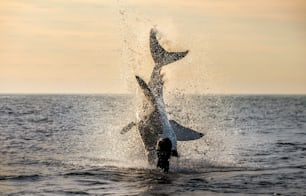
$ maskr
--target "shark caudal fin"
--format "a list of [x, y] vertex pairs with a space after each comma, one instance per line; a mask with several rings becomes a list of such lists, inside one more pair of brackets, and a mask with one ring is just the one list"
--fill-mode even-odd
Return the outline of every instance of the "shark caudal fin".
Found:
[[151, 54], [156, 66], [161, 67], [168, 64], [176, 61], [183, 58], [184, 57], [188, 54], [188, 49], [187, 51], [179, 52], [169, 52], [164, 49], [159, 43], [156, 36], [157, 32], [156, 29], [151, 29], [150, 36], [150, 46]]

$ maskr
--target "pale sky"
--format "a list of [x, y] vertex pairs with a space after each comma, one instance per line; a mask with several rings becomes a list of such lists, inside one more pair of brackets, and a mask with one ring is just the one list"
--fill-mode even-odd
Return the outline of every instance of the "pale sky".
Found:
[[166, 82], [165, 87], [166, 91], [182, 91], [187, 93], [258, 94], [306, 94], [306, 2], [302, 0], [259, 0], [255, 1], [245, 0], [147, 0], [69, 0], [0, 0], [0, 93], [133, 93], [137, 86], [133, 75], [137, 74], [148, 80], [153, 64], [148, 47], [150, 28], [155, 27], [160, 31], [161, 42], [167, 49], [176, 51], [188, 49], [190, 53], [182, 60], [164, 68]]

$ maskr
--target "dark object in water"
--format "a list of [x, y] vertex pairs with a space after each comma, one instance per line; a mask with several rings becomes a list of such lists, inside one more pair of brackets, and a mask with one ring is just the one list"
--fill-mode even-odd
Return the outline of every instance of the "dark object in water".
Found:
[[160, 140], [159, 141], [157, 147], [157, 154], [158, 158], [157, 167], [161, 168], [162, 169], [167, 173], [169, 170], [169, 161], [171, 154], [172, 144], [170, 139], [168, 138], [164, 138]]

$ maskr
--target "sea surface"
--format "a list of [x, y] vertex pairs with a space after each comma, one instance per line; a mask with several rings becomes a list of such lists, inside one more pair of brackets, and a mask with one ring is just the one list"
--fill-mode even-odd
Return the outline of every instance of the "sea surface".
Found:
[[167, 109], [170, 118], [205, 134], [203, 138], [193, 141], [178, 143], [179, 158], [172, 158], [170, 173], [166, 174], [147, 164], [143, 145], [136, 129], [132, 129], [124, 135], [120, 135], [121, 128], [135, 119], [135, 114], [139, 107], [139, 99], [128, 95], [0, 95], [0, 195], [210, 195], [306, 195], [306, 96], [289, 96], [205, 95], [166, 96]]

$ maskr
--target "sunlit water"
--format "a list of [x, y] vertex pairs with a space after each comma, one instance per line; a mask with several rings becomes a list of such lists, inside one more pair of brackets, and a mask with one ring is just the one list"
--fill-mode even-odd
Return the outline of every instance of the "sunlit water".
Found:
[[179, 143], [178, 147], [180, 158], [171, 160], [170, 174], [164, 174], [153, 167], [148, 166], [140, 138], [135, 128], [124, 135], [119, 134], [121, 128], [134, 119], [137, 107], [132, 96], [94, 95], [0, 95], [0, 195], [161, 195], [246, 195], [250, 194], [277, 195], [306, 195], [306, 96], [186, 96], [166, 98], [168, 115], [182, 124], [204, 133], [204, 137], [199, 140]]

